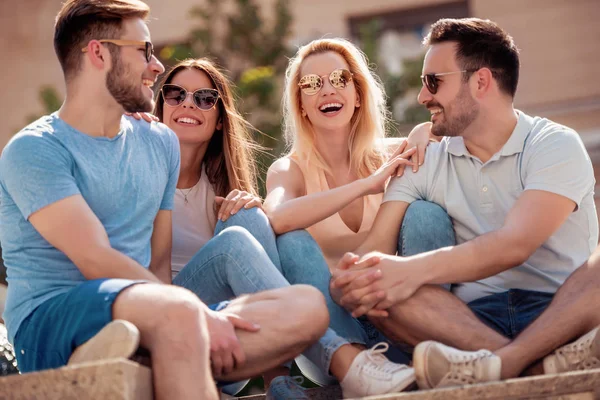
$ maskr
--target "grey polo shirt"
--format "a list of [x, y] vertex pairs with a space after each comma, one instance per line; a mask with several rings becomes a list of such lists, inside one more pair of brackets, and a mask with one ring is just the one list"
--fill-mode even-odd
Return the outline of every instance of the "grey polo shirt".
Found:
[[571, 129], [543, 118], [529, 116], [519, 111], [518, 123], [504, 147], [485, 164], [469, 153], [461, 137], [443, 138], [441, 142], [429, 144], [424, 164], [416, 174], [407, 168], [402, 177], [393, 179], [388, 186], [382, 202], [401, 201], [409, 203], [419, 199], [435, 202], [445, 208], [452, 219], [458, 245], [483, 234], [500, 228], [508, 212], [524, 190], [543, 190], [564, 196], [574, 201], [578, 206], [564, 224], [523, 264], [491, 277], [476, 282], [464, 283], [453, 286], [454, 293], [466, 302], [491, 294], [505, 291], [512, 288], [554, 293], [571, 273], [588, 259], [598, 242], [598, 222], [593, 196], [595, 181], [591, 161], [578, 134]]

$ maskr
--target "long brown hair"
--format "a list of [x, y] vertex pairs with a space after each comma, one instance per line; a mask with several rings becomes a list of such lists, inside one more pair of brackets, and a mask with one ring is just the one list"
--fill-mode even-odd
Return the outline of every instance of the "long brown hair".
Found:
[[164, 100], [160, 90], [162, 86], [171, 82], [176, 74], [183, 70], [194, 69], [205, 73], [219, 93], [220, 99], [217, 104], [223, 129], [215, 131], [211, 138], [200, 168], [204, 167], [209, 181], [213, 187], [216, 195], [224, 197], [233, 189], [244, 190], [258, 197], [257, 181], [256, 152], [262, 148], [253, 141], [249, 130], [254, 128], [240, 115], [235, 106], [232, 84], [224, 74], [211, 60], [205, 58], [181, 60], [165, 74], [159, 84], [154, 113], [163, 123], [163, 114]]

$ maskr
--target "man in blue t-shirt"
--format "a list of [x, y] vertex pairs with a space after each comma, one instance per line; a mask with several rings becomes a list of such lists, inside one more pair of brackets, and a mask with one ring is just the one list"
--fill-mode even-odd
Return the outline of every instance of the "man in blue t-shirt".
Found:
[[[170, 281], [171, 213], [180, 164], [178, 140], [174, 133], [162, 124], [139, 122], [122, 116], [123, 112], [148, 112], [154, 107], [152, 85], [165, 68], [154, 56], [147, 25], [148, 6], [139, 0], [67, 0], [56, 18], [54, 45], [65, 76], [67, 98], [60, 110], [27, 126], [10, 141], [0, 156], [0, 235], [9, 283], [5, 319], [21, 372], [60, 367], [68, 361], [131, 355], [139, 343], [151, 352], [156, 398], [218, 398], [211, 372], [211, 362], [236, 368], [225, 368], [225, 378], [234, 379], [258, 373], [295, 357], [325, 331], [328, 319], [323, 298], [310, 294], [308, 302], [292, 299], [293, 288], [278, 289], [242, 299], [222, 313], [208, 308], [190, 291], [160, 282]], [[290, 335], [272, 315], [293, 302], [306, 305], [313, 323], [297, 335]], [[94, 342], [107, 345], [95, 349]]]

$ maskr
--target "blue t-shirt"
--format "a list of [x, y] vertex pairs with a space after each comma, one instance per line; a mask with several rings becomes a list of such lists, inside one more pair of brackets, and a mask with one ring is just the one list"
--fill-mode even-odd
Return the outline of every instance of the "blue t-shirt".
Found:
[[133, 259], [146, 268], [150, 265], [151, 251], [150, 245], [154, 220], [159, 210], [171, 210], [179, 172], [180, 158], [178, 140], [174, 133], [163, 124], [145, 122], [123, 117], [121, 121], [121, 130], [114, 138], [92, 137], [76, 130], [54, 114], [41, 118], [28, 126], [11, 139], [4, 149], [0, 158], [0, 240], [7, 269], [8, 292], [4, 317], [11, 343], [23, 320], [37, 307], [49, 299], [67, 291], [86, 279], [73, 262], [44, 239], [27, 220], [31, 214], [46, 206], [72, 195], [81, 195], [104, 226], [112, 247]]

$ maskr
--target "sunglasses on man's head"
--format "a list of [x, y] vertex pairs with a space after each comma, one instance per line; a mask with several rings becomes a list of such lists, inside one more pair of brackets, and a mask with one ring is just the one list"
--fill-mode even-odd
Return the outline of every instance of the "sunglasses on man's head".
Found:
[[438, 77], [443, 76], [461, 73], [468, 73], [477, 71], [478, 70], [469, 69], [467, 70], [455, 71], [451, 72], [439, 73], [434, 73], [422, 75], [421, 78], [423, 85], [432, 94], [436, 94], [438, 90], [439, 86], [439, 81]]
[[[323, 86], [323, 77], [315, 74], [307, 74], [300, 79], [298, 85], [303, 92], [307, 95], [314, 95], [318, 93]], [[336, 69], [329, 74], [328, 79], [332, 86], [336, 89], [344, 89], [353, 79], [353, 74], [349, 71], [345, 69]]]
[[[110, 43], [119, 46], [144, 46], [145, 55], [146, 61], [149, 63], [152, 58], [154, 54], [153, 44], [151, 42], [147, 41], [124, 40], [114, 39], [102, 39], [97, 42], [104, 43]], [[82, 48], [82, 52], [87, 52], [87, 46]]]
[[186, 99], [188, 95], [191, 95], [194, 103], [199, 109], [206, 111], [210, 110], [215, 107], [220, 96], [216, 89], [208, 88], [202, 88], [190, 93], [184, 88], [174, 84], [165, 84], [161, 89], [162, 96], [166, 105], [174, 107], [181, 105]]

